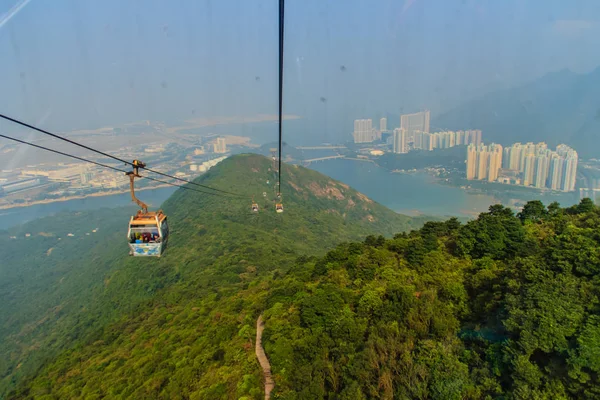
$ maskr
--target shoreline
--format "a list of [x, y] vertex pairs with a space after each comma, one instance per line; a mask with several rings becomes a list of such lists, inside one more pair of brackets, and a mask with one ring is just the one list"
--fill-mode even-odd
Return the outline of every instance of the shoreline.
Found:
[[[64, 197], [53, 199], [40, 200], [21, 204], [0, 205], [0, 210], [4, 210], [18, 208], [24, 208], [37, 205], [48, 204], [60, 202], [64, 202], [74, 200], [81, 200], [92, 197], [102, 197], [129, 193], [131, 191], [128, 189], [122, 190], [107, 192], [98, 192], [86, 195], [80, 195]], [[165, 188], [173, 186], [166, 184], [162, 184], [160, 185], [136, 189], [136, 192]]]

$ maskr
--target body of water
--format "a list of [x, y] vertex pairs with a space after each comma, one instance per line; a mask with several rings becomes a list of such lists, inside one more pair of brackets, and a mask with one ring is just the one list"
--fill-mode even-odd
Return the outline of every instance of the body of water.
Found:
[[[49, 216], [64, 211], [76, 211], [91, 210], [97, 208], [111, 208], [132, 205], [131, 197], [129, 193], [106, 196], [94, 197], [44, 204], [8, 209], [0, 209], [0, 229], [6, 229], [33, 220], [37, 218]], [[139, 195], [141, 199], [148, 204], [150, 208], [158, 208], [178, 188], [172, 187], [140, 191]]]
[[440, 216], [460, 216], [475, 217], [478, 213], [486, 211], [490, 205], [499, 202], [492, 196], [481, 194], [471, 194], [459, 188], [438, 184], [435, 179], [426, 173], [404, 174], [392, 173], [378, 166], [374, 163], [340, 159], [312, 163], [310, 168], [343, 182], [351, 186], [376, 201], [399, 213], [410, 215], [422, 214]]

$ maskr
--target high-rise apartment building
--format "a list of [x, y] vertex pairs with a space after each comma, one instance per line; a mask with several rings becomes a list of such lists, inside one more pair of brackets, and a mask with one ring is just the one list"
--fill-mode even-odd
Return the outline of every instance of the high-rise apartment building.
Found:
[[421, 131], [416, 131], [414, 132], [413, 147], [415, 149], [423, 149], [423, 135], [428, 133], [425, 133]]
[[511, 147], [506, 147], [508, 148], [504, 148], [503, 153], [502, 164], [502, 168], [505, 169], [509, 169], [510, 163]]
[[226, 145], [226, 139], [224, 138], [217, 138], [214, 144], [213, 145], [213, 149], [214, 153], [225, 153], [227, 152]]
[[468, 180], [476, 179], [479, 180], [487, 180], [491, 182], [495, 182], [498, 180], [500, 171], [502, 167], [503, 153], [503, 148], [501, 145], [492, 143], [489, 147], [482, 144], [477, 147], [473, 142], [467, 146], [466, 175]]
[[456, 144], [456, 136], [455, 132], [449, 130], [447, 138], [448, 142], [448, 148], [450, 147], [454, 147]]
[[470, 130], [465, 130], [463, 134], [464, 134], [464, 144], [468, 145], [471, 144], [475, 144], [471, 139], [471, 137]]
[[422, 133], [422, 149], [428, 151], [432, 151], [436, 146], [435, 139], [434, 141], [435, 136], [429, 133]]
[[510, 153], [509, 164], [504, 168], [516, 171], [522, 171], [521, 154], [523, 151], [521, 143], [515, 143], [510, 148]]
[[464, 132], [464, 144], [470, 144], [472, 143], [478, 146], [482, 144], [482, 134], [481, 130], [467, 130], [465, 131]]
[[546, 150], [547, 150], [547, 144], [544, 142], [540, 142], [534, 145], [535, 149], [535, 154], [538, 154]]
[[488, 148], [488, 168], [487, 177], [488, 181], [493, 182], [497, 181], [500, 169], [502, 165], [502, 161], [503, 149], [501, 145], [492, 143]]
[[528, 186], [532, 185], [534, 177], [535, 163], [535, 155], [532, 153], [528, 153], [524, 158], [523, 181], [523, 186]]
[[477, 146], [482, 144], [482, 131], [480, 130], [475, 130], [475, 138]]
[[354, 139], [354, 143], [365, 143], [372, 142], [375, 137], [372, 125], [372, 119], [360, 119], [354, 121], [354, 130], [353, 135]]
[[387, 131], [387, 118], [384, 117], [380, 119], [380, 131], [383, 132]]
[[393, 153], [407, 153], [408, 151], [407, 135], [405, 130], [401, 128], [396, 128], [393, 132], [394, 141], [393, 148]]
[[400, 127], [401, 129], [405, 129], [407, 136], [407, 140], [411, 143], [414, 139], [414, 132], [419, 131], [429, 133], [430, 131], [430, 110], [425, 110], [427, 111], [410, 114], [401, 115], [400, 122], [401, 122]]
[[563, 181], [561, 186], [561, 190], [567, 192], [573, 191], [575, 189], [576, 179], [576, 171], [577, 167], [578, 159], [577, 153], [573, 150], [567, 153], [564, 163], [563, 176]]
[[552, 157], [550, 164], [550, 168], [549, 172], [548, 183], [549, 188], [556, 190], [560, 190], [562, 179], [564, 159], [556, 153]]
[[570, 147], [564, 144], [559, 144], [556, 149], [556, 153], [563, 157], [567, 155], [571, 149]]
[[468, 180], [472, 180], [476, 178], [477, 172], [477, 147], [473, 144], [469, 144], [467, 148], [466, 172], [466, 177]]
[[477, 151], [477, 164], [476, 179], [481, 180], [486, 179], [488, 175], [489, 161], [489, 155], [487, 147], [488, 146], [480, 145]]
[[547, 180], [548, 176], [548, 157], [544, 154], [538, 154], [536, 157], [535, 162], [534, 175], [532, 184], [537, 188], [542, 188], [546, 187]]

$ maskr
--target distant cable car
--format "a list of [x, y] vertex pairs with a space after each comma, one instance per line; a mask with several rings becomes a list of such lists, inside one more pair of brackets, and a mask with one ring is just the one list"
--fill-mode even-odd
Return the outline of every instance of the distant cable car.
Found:
[[[283, 213], [283, 205], [280, 201], [279, 203], [276, 203], [276, 207], [275, 208], [277, 213]], [[277, 193], [277, 197], [281, 202], [281, 193]]]
[[134, 170], [127, 173], [130, 179], [130, 188], [132, 200], [138, 204], [141, 208], [136, 215], [131, 217], [127, 236], [130, 249], [130, 255], [137, 256], [152, 256], [159, 257], [167, 247], [169, 232], [167, 220], [167, 216], [161, 210], [154, 212], [148, 212], [147, 205], [135, 197], [134, 186], [134, 179], [139, 176], [139, 168], [144, 168], [145, 164], [138, 160], [133, 161]]
[[258, 204], [256, 203], [252, 203], [252, 207], [251, 207], [253, 212], [257, 213], [259, 210]]

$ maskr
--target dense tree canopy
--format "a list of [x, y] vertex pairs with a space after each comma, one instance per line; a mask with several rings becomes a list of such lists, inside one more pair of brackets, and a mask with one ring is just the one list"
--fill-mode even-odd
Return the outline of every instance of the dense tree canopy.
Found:
[[454, 220], [426, 223], [421, 230], [389, 239], [369, 237], [361, 244], [342, 244], [322, 259], [300, 260], [284, 279], [274, 283], [267, 313], [267, 350], [273, 360], [279, 399], [330, 398], [398, 398], [402, 399], [527, 398], [537, 399], [600, 398], [600, 338], [599, 311], [600, 273], [599, 243], [600, 211], [586, 200], [576, 206], [562, 210], [554, 204], [547, 209], [539, 202], [530, 202], [517, 217], [507, 208], [497, 205], [462, 227]]

